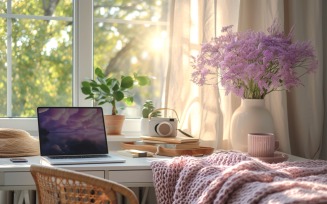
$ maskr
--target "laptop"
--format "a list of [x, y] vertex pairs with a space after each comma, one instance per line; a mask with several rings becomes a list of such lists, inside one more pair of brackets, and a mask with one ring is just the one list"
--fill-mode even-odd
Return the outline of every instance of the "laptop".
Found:
[[107, 140], [104, 123], [103, 111], [101, 107], [37, 107], [37, 113], [41, 159], [53, 165], [87, 164], [93, 164], [125, 162], [125, 159], [119, 157], [114, 155], [109, 155]]

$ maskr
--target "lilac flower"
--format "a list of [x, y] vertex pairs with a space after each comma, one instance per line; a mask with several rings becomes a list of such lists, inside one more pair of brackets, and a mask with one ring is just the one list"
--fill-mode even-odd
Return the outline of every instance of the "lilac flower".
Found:
[[202, 45], [201, 50], [198, 56], [192, 58], [192, 66], [194, 70], [192, 74], [192, 81], [200, 86], [220, 83], [226, 90], [226, 94], [233, 93], [243, 98], [252, 99], [263, 99], [265, 96], [273, 91], [282, 90], [288, 90], [301, 84], [300, 77], [306, 74], [313, 72], [317, 69], [318, 62], [317, 62], [313, 47], [307, 42], [292, 42], [292, 31], [287, 35], [281, 31], [278, 23], [276, 21], [267, 29], [268, 33], [249, 31], [238, 33], [232, 31], [232, 26], [223, 27], [222, 31], [224, 34]]

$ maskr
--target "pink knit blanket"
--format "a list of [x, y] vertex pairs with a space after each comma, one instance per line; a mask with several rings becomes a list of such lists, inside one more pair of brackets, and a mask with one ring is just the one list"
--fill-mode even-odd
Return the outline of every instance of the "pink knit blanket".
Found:
[[286, 162], [274, 164], [268, 164], [252, 158], [243, 153], [231, 152], [220, 152], [201, 158], [184, 156], [173, 158], [169, 160], [156, 160], [151, 162], [151, 166], [152, 170], [157, 200], [158, 204], [169, 204], [174, 203], [182, 204], [201, 203], [205, 204], [212, 203], [327, 203], [327, 161], [317, 160], [310, 160], [298, 162]]

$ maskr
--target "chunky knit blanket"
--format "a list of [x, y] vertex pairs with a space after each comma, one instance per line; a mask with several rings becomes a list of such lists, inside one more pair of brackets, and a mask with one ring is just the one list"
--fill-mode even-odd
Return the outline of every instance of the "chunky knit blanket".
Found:
[[311, 160], [295, 162], [286, 162], [274, 164], [265, 163], [250, 157], [245, 154], [236, 152], [219, 152], [202, 158], [186, 156], [177, 157], [167, 160], [153, 160], [151, 164], [157, 200], [158, 204], [169, 204], [173, 203], [184, 204], [201, 203], [205, 204], [212, 203], [327, 203], [327, 161], [317, 160]]

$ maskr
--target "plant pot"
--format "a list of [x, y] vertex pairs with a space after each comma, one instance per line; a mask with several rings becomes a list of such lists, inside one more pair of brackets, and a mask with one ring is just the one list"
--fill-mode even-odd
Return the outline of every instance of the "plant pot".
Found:
[[230, 132], [230, 138], [233, 151], [234, 150], [238, 150], [243, 152], [247, 152], [248, 138], [248, 133], [274, 133], [274, 128], [273, 119], [270, 112], [265, 108], [265, 104], [264, 99], [242, 99], [241, 106], [237, 108], [233, 114], [231, 121]]
[[147, 118], [141, 118], [141, 135], [148, 136], [149, 136], [149, 119]]
[[106, 131], [107, 135], [121, 135], [123, 123], [124, 123], [125, 117], [124, 115], [104, 115], [104, 119]]

